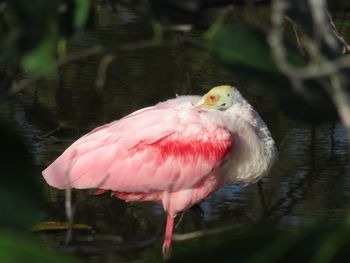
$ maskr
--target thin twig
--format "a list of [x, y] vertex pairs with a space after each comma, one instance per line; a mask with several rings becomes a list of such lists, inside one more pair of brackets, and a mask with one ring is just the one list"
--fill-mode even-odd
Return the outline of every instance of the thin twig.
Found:
[[306, 93], [301, 80], [295, 72], [296, 68], [291, 65], [290, 64], [287, 59], [287, 52], [285, 46], [283, 42], [283, 27], [284, 15], [286, 11], [287, 7], [287, 3], [283, 0], [279, 1], [276, 0], [272, 2], [272, 6], [271, 21], [272, 25], [268, 35], [268, 40], [271, 50], [273, 56], [277, 65], [282, 72], [288, 77], [295, 91], [301, 95], [305, 95], [310, 96]]
[[287, 58], [287, 52], [283, 40], [283, 22], [284, 14], [287, 6], [286, 1], [282, 0], [280, 1], [274, 1], [272, 7], [272, 15], [271, 13], [272, 26], [268, 36], [268, 38], [272, 53], [277, 64], [281, 71], [285, 73], [290, 79], [293, 84], [297, 84], [294, 87], [297, 92], [303, 94], [306, 92], [301, 82], [303, 80], [320, 77], [328, 76], [337, 72], [342, 69], [350, 67], [350, 58], [347, 56], [341, 56], [333, 60], [329, 60], [323, 57], [319, 48], [318, 45], [315, 45], [315, 41], [311, 40], [305, 41], [306, 46], [309, 52], [313, 57], [317, 57], [314, 62], [302, 67], [296, 67], [290, 64]]
[[174, 228], [174, 229], [178, 228], [181, 223], [183, 220], [184, 216], [186, 212], [185, 210], [184, 212], [182, 212]]
[[327, 12], [328, 18], [329, 18], [330, 26], [331, 24], [333, 34], [336, 38], [343, 46], [343, 54], [346, 54], [350, 52], [350, 46], [340, 34], [339, 31], [336, 26], [330, 13], [331, 12]]
[[217, 234], [225, 232], [229, 230], [235, 229], [239, 228], [236, 226], [225, 226], [227, 227], [214, 228], [216, 229], [202, 230], [196, 231], [184, 234], [178, 234], [174, 233], [173, 236], [173, 241], [178, 242], [184, 241], [201, 237], [209, 235]]
[[305, 55], [305, 53], [301, 40], [299, 36], [297, 25], [287, 16], [285, 16], [286, 20], [291, 24], [294, 34], [297, 44], [297, 46], [299, 50], [299, 52], [303, 55]]

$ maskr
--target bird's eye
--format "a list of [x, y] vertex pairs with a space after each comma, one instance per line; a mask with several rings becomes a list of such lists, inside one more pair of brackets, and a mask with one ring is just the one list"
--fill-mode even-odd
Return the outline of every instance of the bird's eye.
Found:
[[221, 104], [221, 106], [226, 106], [226, 103], [222, 103], [224, 104]]
[[216, 102], [218, 98], [216, 96], [212, 95], [210, 97], [209, 95], [209, 100], [212, 102]]
[[227, 94], [228, 97], [230, 97], [230, 94]]

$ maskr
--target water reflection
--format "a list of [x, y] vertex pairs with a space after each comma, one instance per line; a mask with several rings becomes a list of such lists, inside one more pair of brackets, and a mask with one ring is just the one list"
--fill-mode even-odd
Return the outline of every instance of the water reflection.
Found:
[[[83, 62], [73, 64], [63, 69], [58, 79], [40, 83], [33, 89], [0, 106], [0, 115], [22, 131], [28, 142], [40, 170], [51, 162], [72, 142], [94, 127], [119, 118], [135, 110], [175, 96], [175, 94], [202, 94], [211, 86], [226, 83], [236, 83], [236, 77], [215, 63], [207, 53], [180, 43], [165, 47], [155, 48], [119, 55], [112, 64], [108, 72], [106, 85], [101, 94], [95, 90], [95, 82], [98, 63], [100, 58], [90, 58]], [[187, 212], [176, 232], [185, 232], [225, 225], [250, 226], [266, 220], [275, 222], [281, 227], [306, 224], [320, 217], [331, 220], [339, 218], [349, 210], [350, 187], [349, 166], [347, 162], [346, 138], [344, 128], [338, 123], [313, 126], [288, 119], [281, 113], [279, 103], [273, 95], [258, 85], [241, 82], [237, 83], [245, 97], [250, 101], [268, 124], [279, 147], [279, 161], [270, 174], [258, 184], [242, 187], [238, 185], [225, 186], [203, 202], [201, 206], [205, 214], [202, 218], [192, 211]], [[97, 248], [109, 241], [95, 237], [112, 235], [119, 238], [116, 242], [128, 246], [141, 241], [148, 241], [155, 236], [159, 237], [154, 249], [159, 251], [163, 220], [163, 212], [161, 206], [156, 204], [125, 203], [105, 195], [96, 197], [88, 196], [82, 191], [75, 191], [76, 201], [75, 221], [93, 226], [96, 234], [90, 243]], [[100, 41], [106, 46], [125, 41], [150, 38], [152, 28], [136, 15], [124, 11], [120, 17], [102, 8], [99, 11], [96, 29], [83, 38], [78, 39], [69, 49], [78, 50]], [[64, 204], [64, 193], [50, 188], [43, 182], [47, 198], [46, 220], [65, 221]], [[123, 260], [134, 260], [140, 258], [143, 249], [136, 248], [131, 254], [128, 250], [118, 253], [102, 254], [97, 253], [87, 256], [89, 262]], [[59, 233], [46, 237], [49, 243], [53, 241], [61, 242], [65, 234]], [[146, 247], [152, 249], [152, 245], [145, 243]]]

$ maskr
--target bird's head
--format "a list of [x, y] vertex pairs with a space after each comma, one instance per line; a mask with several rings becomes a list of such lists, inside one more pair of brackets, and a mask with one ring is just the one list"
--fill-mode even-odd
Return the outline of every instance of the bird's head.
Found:
[[241, 99], [241, 95], [240, 94], [236, 88], [228, 85], [224, 85], [220, 86], [217, 86], [213, 88], [200, 99], [195, 105], [195, 107], [209, 109], [225, 110], [231, 107], [235, 102], [240, 100]]

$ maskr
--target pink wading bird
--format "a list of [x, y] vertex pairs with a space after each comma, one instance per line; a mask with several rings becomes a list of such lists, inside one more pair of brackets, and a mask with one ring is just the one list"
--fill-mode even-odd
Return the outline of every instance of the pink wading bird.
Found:
[[163, 257], [169, 257], [172, 239], [174, 220], [178, 212], [183, 211], [198, 203], [219, 188], [228, 183], [240, 183], [247, 184], [258, 180], [269, 172], [277, 156], [275, 144], [266, 125], [250, 104], [244, 99], [236, 88], [227, 85], [215, 87], [202, 97], [196, 96], [182, 96], [136, 111], [121, 119], [97, 128], [76, 141], [42, 173], [48, 184], [59, 189], [72, 188], [84, 189], [89, 188], [99, 188], [101, 192], [111, 190], [116, 197], [128, 201], [152, 201], [161, 202], [167, 215], [167, 219], [163, 249]]

